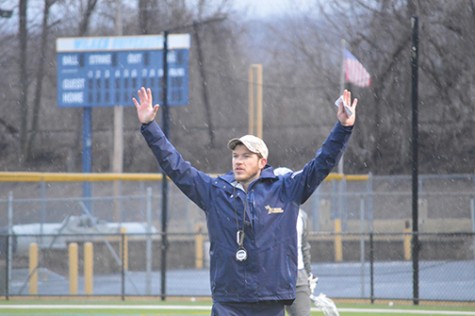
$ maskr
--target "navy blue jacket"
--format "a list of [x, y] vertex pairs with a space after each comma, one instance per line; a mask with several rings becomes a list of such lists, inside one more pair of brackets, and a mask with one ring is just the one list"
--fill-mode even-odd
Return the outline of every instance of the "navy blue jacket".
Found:
[[[255, 302], [273, 300], [292, 301], [295, 297], [295, 290], [297, 271], [297, 245], [296, 222], [300, 205], [306, 201], [337, 163], [351, 134], [352, 127], [344, 127], [338, 121], [325, 142], [314, 158], [308, 162], [302, 170], [276, 177], [271, 166], [265, 166], [260, 177], [249, 185], [247, 193], [233, 185], [234, 179], [232, 171], [224, 175], [214, 178], [198, 170], [185, 160], [168, 140], [156, 122], [141, 126], [141, 131], [162, 169], [182, 191], [205, 212], [210, 243], [210, 276], [212, 296], [215, 302]], [[245, 232], [244, 247], [248, 254], [247, 260], [241, 262], [236, 260], [235, 256], [237, 249], [236, 232], [243, 227]], [[244, 212], [247, 212], [243, 223]]]

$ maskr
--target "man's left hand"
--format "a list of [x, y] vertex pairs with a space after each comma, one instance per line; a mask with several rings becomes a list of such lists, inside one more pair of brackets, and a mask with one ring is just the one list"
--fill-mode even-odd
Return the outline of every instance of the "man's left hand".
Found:
[[339, 104], [337, 115], [338, 119], [343, 126], [353, 126], [355, 122], [356, 116], [356, 108], [358, 101], [356, 98], [352, 101], [351, 98], [351, 92], [345, 89], [343, 93], [343, 98], [344, 104], [346, 104], [350, 109], [352, 113], [351, 117], [347, 113], [344, 108], [343, 102]]

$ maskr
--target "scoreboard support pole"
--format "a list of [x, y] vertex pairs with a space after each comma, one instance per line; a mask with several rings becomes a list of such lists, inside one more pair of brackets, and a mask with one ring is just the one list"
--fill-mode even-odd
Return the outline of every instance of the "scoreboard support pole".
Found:
[[[83, 135], [82, 144], [83, 151], [82, 156], [82, 173], [90, 173], [92, 168], [92, 107], [83, 107], [83, 130], [82, 137]], [[88, 210], [89, 214], [92, 214], [91, 203], [91, 183], [87, 181], [83, 183], [83, 192], [84, 204]]]

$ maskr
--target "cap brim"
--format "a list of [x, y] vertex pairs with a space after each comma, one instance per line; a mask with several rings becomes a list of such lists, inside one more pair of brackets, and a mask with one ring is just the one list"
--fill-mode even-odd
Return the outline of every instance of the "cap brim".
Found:
[[231, 139], [228, 143], [228, 147], [230, 150], [234, 150], [237, 145], [239, 144], [243, 144], [241, 140], [238, 138], [235, 138]]

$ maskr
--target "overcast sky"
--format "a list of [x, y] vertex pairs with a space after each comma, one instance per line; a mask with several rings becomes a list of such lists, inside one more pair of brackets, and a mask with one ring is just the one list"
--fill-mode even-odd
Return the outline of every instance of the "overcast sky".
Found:
[[235, 2], [236, 9], [239, 7], [244, 8], [248, 8], [249, 15], [253, 15], [257, 17], [261, 17], [266, 16], [278, 14], [298, 7], [300, 9], [310, 2], [312, 2], [308, 0], [239, 0]]

